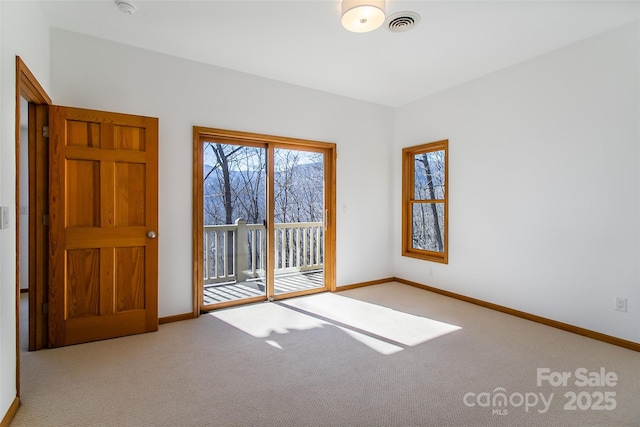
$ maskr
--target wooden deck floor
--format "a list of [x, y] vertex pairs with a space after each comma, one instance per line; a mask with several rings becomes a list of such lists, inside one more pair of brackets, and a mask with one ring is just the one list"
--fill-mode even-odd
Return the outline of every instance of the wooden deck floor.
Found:
[[[265, 296], [265, 286], [264, 281], [260, 280], [246, 282], [215, 285], [205, 287], [204, 292], [204, 304], [207, 305], [220, 303], [261, 296]], [[276, 295], [322, 287], [324, 286], [322, 269], [308, 272], [282, 275], [275, 277], [275, 291]]]

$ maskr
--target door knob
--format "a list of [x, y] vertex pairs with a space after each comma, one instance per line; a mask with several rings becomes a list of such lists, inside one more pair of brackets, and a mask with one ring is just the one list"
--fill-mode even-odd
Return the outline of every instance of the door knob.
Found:
[[155, 239], [156, 238], [156, 234], [155, 231], [152, 230], [147, 232], [147, 237], [151, 239]]

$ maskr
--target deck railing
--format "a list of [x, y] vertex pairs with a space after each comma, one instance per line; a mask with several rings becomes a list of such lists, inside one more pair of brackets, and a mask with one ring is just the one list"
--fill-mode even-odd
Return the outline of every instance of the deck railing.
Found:
[[[266, 260], [266, 228], [261, 224], [248, 224], [240, 218], [235, 224], [227, 225], [204, 226], [204, 285], [242, 281], [265, 276]], [[275, 223], [274, 228], [275, 249], [274, 266], [276, 275], [286, 273], [322, 269], [324, 257], [323, 244], [323, 222], [305, 222], [303, 223]]]

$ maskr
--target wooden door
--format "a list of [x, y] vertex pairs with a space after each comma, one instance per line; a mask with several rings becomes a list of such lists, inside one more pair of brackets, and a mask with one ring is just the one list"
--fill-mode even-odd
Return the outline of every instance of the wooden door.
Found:
[[158, 120], [153, 118], [54, 106], [50, 106], [50, 271], [49, 296], [49, 347], [55, 347], [153, 331], [158, 329], [157, 302], [157, 191], [157, 162]]

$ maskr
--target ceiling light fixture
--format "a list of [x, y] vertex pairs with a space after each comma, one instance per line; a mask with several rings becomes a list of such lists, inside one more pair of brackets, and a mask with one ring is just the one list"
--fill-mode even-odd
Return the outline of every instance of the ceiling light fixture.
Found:
[[367, 32], [374, 30], [383, 24], [385, 20], [385, 0], [343, 0], [341, 5], [342, 17], [342, 25], [349, 31], [358, 33]]
[[114, 0], [119, 9], [121, 13], [128, 15], [132, 15], [136, 13], [137, 8], [134, 4], [127, 1], [118, 0]]

